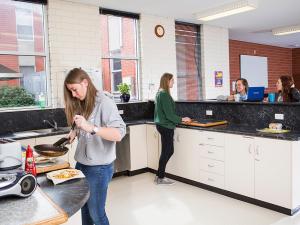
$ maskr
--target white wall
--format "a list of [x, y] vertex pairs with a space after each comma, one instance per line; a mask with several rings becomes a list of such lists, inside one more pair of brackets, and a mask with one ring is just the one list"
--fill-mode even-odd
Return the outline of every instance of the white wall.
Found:
[[[101, 40], [99, 6], [71, 2], [66, 0], [52, 0], [48, 2], [48, 28], [50, 59], [50, 66], [51, 88], [53, 107], [63, 107], [63, 82], [67, 71], [75, 67], [81, 67], [84, 69], [98, 69], [101, 75]], [[166, 71], [175, 75], [175, 84], [172, 93], [173, 98], [177, 100], [176, 64], [175, 23], [174, 18], [159, 17], [151, 15], [141, 14], [140, 21], [140, 55], [141, 59], [140, 68], [140, 86], [142, 99], [154, 99], [156, 93], [159, 87], [160, 76]], [[214, 98], [218, 95], [223, 94], [229, 94], [229, 60], [228, 29], [215, 27], [204, 25], [201, 32], [202, 56], [202, 70], [204, 98]], [[214, 71], [222, 70], [224, 75], [223, 87], [214, 88]], [[165, 35], [161, 38], [156, 37], [154, 31], [154, 27], [160, 23], [165, 29]]]
[[81, 67], [88, 70], [94, 68], [100, 70], [101, 62], [101, 45], [100, 24], [99, 7], [95, 6], [60, 0], [52, 0], [48, 2], [48, 33], [49, 41], [50, 63], [50, 68], [51, 90], [53, 107], [63, 107], [63, 82], [67, 71], [75, 67]]
[[[201, 31], [201, 64], [202, 68], [203, 90], [203, 97], [206, 99], [213, 99], [220, 95], [229, 95], [230, 91], [229, 63], [229, 44], [228, 29], [224, 28], [211, 26], [207, 25], [203, 25]], [[223, 71], [223, 87], [215, 87], [215, 79], [214, 72], [217, 71]]]
[[[141, 64], [141, 95], [143, 99], [154, 99], [156, 93], [159, 87], [160, 78], [163, 73], [168, 72], [173, 74], [175, 79], [175, 84], [171, 91], [171, 93], [174, 99], [177, 99], [176, 72], [176, 57], [175, 34], [175, 23], [173, 18], [167, 18], [148, 15], [142, 14], [140, 18], [140, 34]], [[154, 30], [155, 26], [159, 24], [165, 28], [165, 35], [161, 38], [159, 38], [155, 35]]]

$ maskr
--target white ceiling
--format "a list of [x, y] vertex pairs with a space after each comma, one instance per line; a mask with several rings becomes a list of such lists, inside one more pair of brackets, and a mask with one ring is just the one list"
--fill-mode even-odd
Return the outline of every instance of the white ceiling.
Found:
[[[231, 39], [246, 41], [251, 42], [291, 48], [300, 48], [300, 33], [282, 36], [273, 36], [270, 29], [284, 26], [299, 25], [300, 23], [300, 0], [258, 0], [259, 2], [258, 8], [255, 10], [227, 17], [208, 22], [206, 24], [214, 25], [229, 28], [229, 35]], [[235, 0], [186, 0], [182, 1], [176, 0], [72, 0], [88, 3], [95, 4], [105, 8], [125, 11], [137, 13], [143, 13], [167, 17], [175, 18], [176, 20], [194, 23], [201, 23], [194, 18], [193, 14], [207, 9], [227, 3], [237, 1]]]

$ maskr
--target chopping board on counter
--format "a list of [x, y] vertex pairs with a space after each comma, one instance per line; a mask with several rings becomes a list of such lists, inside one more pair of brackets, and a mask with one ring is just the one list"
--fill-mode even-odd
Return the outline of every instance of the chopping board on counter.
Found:
[[207, 127], [216, 126], [221, 125], [228, 124], [228, 122], [224, 120], [201, 120], [199, 121], [193, 120], [189, 123], [182, 123], [182, 124], [190, 126]]
[[47, 160], [47, 159], [40, 160], [40, 162], [37, 160], [40, 158], [37, 158], [36, 161], [36, 170], [38, 174], [43, 173], [44, 173], [56, 170], [65, 169], [70, 167], [70, 166], [69, 162], [65, 161], [61, 159], [55, 159], [57, 158]]

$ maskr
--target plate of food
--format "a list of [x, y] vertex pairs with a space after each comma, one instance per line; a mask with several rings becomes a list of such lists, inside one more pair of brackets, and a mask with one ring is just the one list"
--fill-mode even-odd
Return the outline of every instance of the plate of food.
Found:
[[51, 180], [52, 180], [55, 185], [66, 181], [78, 178], [83, 178], [85, 177], [83, 173], [79, 170], [75, 169], [63, 169], [55, 171], [54, 171], [47, 173], [47, 178]]

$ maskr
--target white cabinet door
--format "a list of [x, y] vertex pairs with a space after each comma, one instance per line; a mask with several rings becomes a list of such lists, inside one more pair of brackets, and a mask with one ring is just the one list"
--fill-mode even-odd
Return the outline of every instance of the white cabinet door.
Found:
[[[36, 145], [43, 144], [52, 144], [59, 140], [60, 138], [65, 137], [66, 137], [66, 134], [62, 134], [64, 135], [59, 135], [51, 136], [36, 138]], [[59, 157], [59, 158], [64, 160], [68, 162], [69, 160], [68, 153], [67, 153], [64, 155]], [[71, 148], [70, 145], [65, 146], [69, 148]]]
[[227, 134], [225, 140], [225, 186], [226, 190], [247, 196], [254, 197], [254, 159], [253, 155], [254, 147], [254, 138], [245, 136]]
[[292, 143], [288, 141], [279, 140], [263, 138], [255, 138], [255, 143], [256, 143], [254, 156], [255, 160], [255, 198], [264, 201], [281, 206], [288, 208], [291, 208], [291, 187], [292, 179], [291, 181], [292, 170], [291, 157]]
[[156, 129], [155, 125], [146, 125], [146, 133], [147, 139], [146, 137], [147, 149], [147, 164], [149, 168], [156, 170], [158, 169], [159, 153], [159, 142], [160, 136], [157, 130]]
[[196, 130], [181, 128], [176, 128], [174, 135], [174, 153], [167, 165], [167, 172], [178, 176], [197, 181], [199, 180], [200, 172], [200, 167], [199, 163], [200, 159], [200, 152], [197, 148], [197, 140], [199, 139], [202, 132]]
[[146, 136], [147, 138], [146, 131], [146, 125], [141, 125], [129, 126], [130, 132], [130, 160], [131, 164], [130, 169], [132, 171], [144, 168], [148, 167], [147, 166], [147, 153]]

